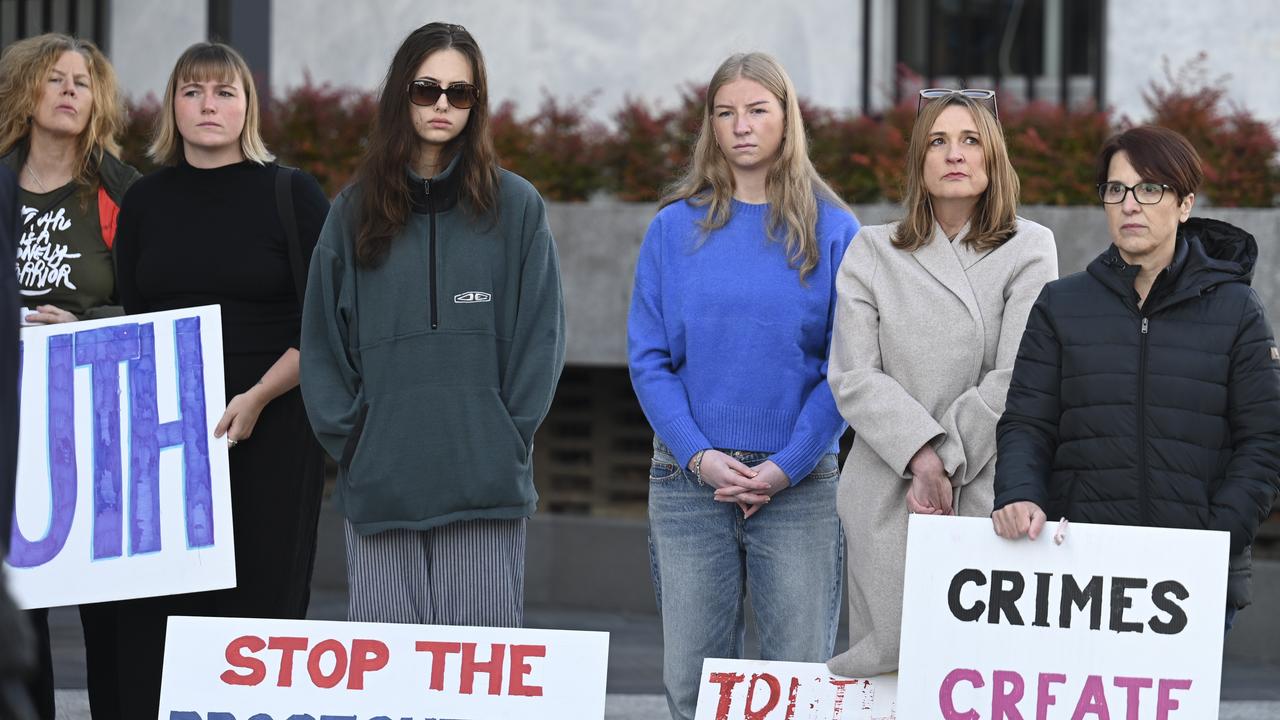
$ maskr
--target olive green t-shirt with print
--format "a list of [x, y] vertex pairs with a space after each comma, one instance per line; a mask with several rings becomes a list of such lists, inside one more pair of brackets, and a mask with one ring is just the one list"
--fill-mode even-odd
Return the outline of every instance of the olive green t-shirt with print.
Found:
[[118, 308], [106, 308], [113, 300], [115, 293], [115, 279], [111, 249], [104, 244], [99, 218], [97, 193], [69, 192], [66, 186], [48, 193], [36, 193], [21, 189], [19, 195], [22, 230], [18, 240], [16, 269], [23, 305], [28, 308], [50, 304], [72, 313], [81, 319], [118, 314]]

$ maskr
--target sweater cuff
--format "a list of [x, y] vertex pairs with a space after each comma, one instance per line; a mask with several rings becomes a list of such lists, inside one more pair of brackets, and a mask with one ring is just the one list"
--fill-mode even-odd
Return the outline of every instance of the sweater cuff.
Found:
[[692, 456], [699, 451], [713, 447], [691, 418], [683, 417], [666, 424], [657, 434], [672, 452], [682, 469], [687, 468]]
[[808, 435], [798, 438], [794, 438], [786, 447], [769, 457], [787, 476], [791, 486], [795, 486], [810, 474], [824, 454], [830, 451], [831, 441], [815, 436]]

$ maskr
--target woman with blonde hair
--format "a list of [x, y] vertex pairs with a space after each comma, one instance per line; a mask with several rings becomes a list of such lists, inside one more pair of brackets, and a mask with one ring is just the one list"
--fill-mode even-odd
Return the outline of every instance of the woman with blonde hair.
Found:
[[181, 54], [171, 74], [149, 155], [167, 167], [139, 181], [126, 197], [121, 216], [117, 251], [120, 297], [127, 313], [139, 313], [218, 304], [221, 311], [227, 407], [213, 435], [228, 438], [237, 586], [228, 590], [121, 602], [119, 631], [131, 639], [117, 666], [123, 716], [134, 719], [157, 715], [166, 621], [170, 614], [300, 619], [306, 616], [323, 477], [320, 452], [307, 420], [298, 386], [301, 303], [305, 289], [305, 270], [329, 206], [318, 183], [306, 173], [275, 164], [260, 135], [259, 99], [249, 68], [236, 50], [218, 43], [197, 43]]
[[838, 407], [855, 432], [855, 440], [842, 471], [837, 506], [848, 544], [850, 649], [828, 661], [832, 673], [864, 678], [897, 670], [908, 513], [986, 517], [992, 511], [996, 424], [1004, 407], [1010, 374], [1029, 311], [1043, 285], [1057, 275], [1056, 251], [1051, 231], [1016, 215], [1019, 181], [1009, 160], [991, 90], [923, 90], [908, 149], [904, 221], [862, 229], [840, 266], [829, 379]]
[[833, 652], [841, 590], [841, 529], [834, 514], [837, 440], [845, 428], [825, 380], [834, 302], [835, 269], [859, 225], [853, 214], [818, 175], [810, 161], [796, 91], [781, 65], [767, 54], [753, 53], [730, 56], [711, 77], [703, 122], [689, 170], [666, 197], [641, 246], [628, 325], [630, 371], [635, 391], [655, 434], [649, 493], [650, 539], [655, 587], [664, 630], [664, 679], [672, 718], [693, 718], [704, 657], [738, 658], [743, 652], [745, 594], [751, 593], [764, 660], [821, 661]]
[[[46, 34], [12, 43], [0, 57], [0, 162], [18, 175], [21, 230], [18, 240], [17, 277], [25, 324], [65, 323], [120, 314], [112, 259], [117, 215], [126, 190], [139, 176], [136, 170], [118, 159], [120, 148], [117, 138], [124, 126], [123, 108], [112, 66], [93, 43], [59, 34]], [[111, 603], [81, 605], [90, 706], [98, 718], [112, 717], [111, 683], [102, 680], [115, 661], [115, 620]], [[54, 688], [46, 608], [27, 613], [39, 641], [39, 669], [32, 688], [40, 718], [54, 718]]]

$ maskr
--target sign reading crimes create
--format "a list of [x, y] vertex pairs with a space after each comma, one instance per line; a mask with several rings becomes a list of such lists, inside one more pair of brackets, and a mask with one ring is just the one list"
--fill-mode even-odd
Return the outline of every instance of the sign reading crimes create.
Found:
[[171, 617], [168, 624], [159, 720], [425, 720], [444, 717], [471, 720], [603, 719], [604, 715], [608, 644], [608, 633], [545, 630], [223, 618]]
[[912, 515], [909, 526], [900, 661], [898, 716], [922, 720], [1213, 720], [1218, 717], [1229, 539], [1227, 533], [1082, 524], [1069, 525], [1063, 545], [1054, 544], [1052, 521], [1037, 540], [1008, 541], [995, 536], [990, 519]]
[[891, 674], [862, 680], [830, 675], [825, 664], [707, 658], [704, 662], [695, 720], [894, 720], [898, 717], [910, 717], [895, 714], [896, 677]]
[[208, 307], [22, 329], [21, 339], [21, 410], [17, 484], [7, 572], [12, 592], [21, 607], [34, 608], [217, 589], [236, 585], [226, 445], [211, 435], [225, 408], [219, 307]]

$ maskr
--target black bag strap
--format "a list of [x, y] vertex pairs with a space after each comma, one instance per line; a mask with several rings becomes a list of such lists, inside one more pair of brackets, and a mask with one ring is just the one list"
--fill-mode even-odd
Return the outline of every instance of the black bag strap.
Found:
[[286, 237], [289, 258], [293, 273], [295, 287], [299, 308], [303, 307], [306, 285], [306, 266], [303, 262], [296, 216], [294, 210], [292, 180], [298, 169], [289, 166], [277, 165], [275, 180], [277, 208]]

